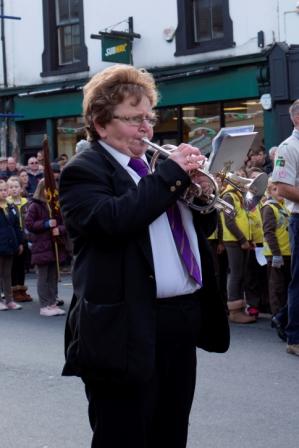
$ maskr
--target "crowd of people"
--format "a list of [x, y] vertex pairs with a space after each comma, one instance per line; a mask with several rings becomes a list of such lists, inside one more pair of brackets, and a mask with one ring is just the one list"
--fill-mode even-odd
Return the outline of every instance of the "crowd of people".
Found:
[[[28, 291], [25, 281], [26, 273], [32, 268], [36, 270], [37, 276], [37, 293], [40, 305], [40, 315], [45, 317], [64, 315], [65, 311], [61, 308], [63, 302], [58, 296], [58, 275], [61, 264], [71, 257], [67, 250], [69, 246], [64, 225], [56, 219], [52, 219], [45, 195], [43, 151], [39, 151], [36, 155], [29, 158], [26, 166], [19, 166], [14, 157], [0, 158], [0, 284], [1, 290], [0, 311], [13, 310], [21, 310], [23, 302], [31, 302], [32, 298]], [[51, 166], [58, 187], [60, 173], [69, 158], [63, 153]]]
[[263, 171], [261, 167], [251, 165], [250, 169], [246, 167], [236, 173], [243, 178], [251, 180], [265, 173], [269, 175], [267, 188], [264, 195], [257, 204], [250, 207], [245, 203], [246, 189], [236, 184], [236, 186], [223, 182], [221, 196], [226, 201], [234, 207], [235, 214], [225, 214], [222, 210], [219, 214], [217, 230], [209, 239], [214, 256], [214, 261], [219, 287], [222, 292], [223, 299], [227, 305], [230, 321], [241, 324], [255, 323], [261, 313], [272, 313], [271, 325], [277, 330], [279, 336], [286, 341], [286, 335], [284, 330], [287, 324], [287, 320], [278, 325], [276, 316], [286, 307], [288, 286], [290, 279], [290, 248], [288, 230], [288, 222], [290, 214], [287, 209], [283, 198], [279, 195], [277, 185], [272, 182], [271, 171]]
[[[1, 311], [21, 309], [20, 302], [32, 301], [25, 284], [26, 263], [36, 266], [40, 316], [48, 317], [66, 314], [58, 299], [58, 269], [68, 255], [67, 239], [73, 243], [73, 295], [66, 322], [64, 375], [77, 375], [83, 379], [89, 404], [89, 417], [93, 434], [92, 447], [116, 447], [122, 444], [132, 447], [186, 447], [188, 432], [188, 422], [196, 383], [196, 346], [210, 352], [224, 353], [228, 348], [230, 339], [228, 322], [247, 324], [256, 322], [262, 312], [271, 313], [271, 324], [281, 339], [287, 342], [287, 353], [299, 355], [298, 291], [299, 271], [298, 254], [299, 176], [297, 172], [299, 147], [299, 101], [289, 110], [295, 127], [293, 135], [280, 148], [274, 147], [267, 154], [263, 147], [251, 149], [243, 166], [235, 174], [236, 182], [219, 181], [220, 197], [233, 208], [234, 213], [216, 210], [206, 214], [189, 208], [181, 199], [192, 180], [192, 173], [206, 160], [197, 148], [182, 142], [151, 174], [144, 138], [151, 140], [156, 119], [153, 109], [158, 101], [154, 78], [146, 71], [123, 65], [115, 65], [94, 76], [84, 88], [83, 112], [89, 141], [83, 140], [77, 143], [76, 154], [69, 163], [64, 153], [51, 166], [60, 191], [60, 201], [63, 219], [50, 213], [44, 176], [42, 152], [28, 159], [28, 167], [19, 167], [14, 158], [0, 159], [0, 261]], [[263, 175], [267, 187], [263, 195], [248, 200], [246, 187]], [[287, 207], [284, 197], [292, 203]]]
[[246, 189], [238, 188], [224, 182], [220, 187], [222, 198], [234, 207], [235, 214], [225, 214], [222, 210], [219, 214], [217, 230], [210, 238], [210, 244], [213, 252], [216, 275], [223, 299], [227, 305], [229, 320], [241, 324], [255, 323], [261, 312], [271, 313], [271, 326], [277, 331], [278, 337], [287, 343], [287, 353], [299, 355], [298, 265], [298, 231], [299, 195], [297, 191], [299, 180], [298, 166], [299, 114], [299, 99], [290, 108], [290, 117], [294, 125], [294, 130], [291, 136], [278, 147], [271, 148], [267, 155], [263, 148], [251, 150], [243, 166], [236, 174], [249, 179], [253, 179], [265, 172], [268, 177], [268, 184], [265, 193], [254, 207], [248, 207], [246, 203]]
[[[243, 324], [255, 322], [261, 312], [272, 313], [271, 324], [281, 339], [286, 340], [285, 328], [287, 324], [287, 291], [291, 276], [288, 225], [289, 214], [284, 200], [278, 193], [278, 189], [271, 179], [277, 147], [273, 147], [267, 154], [263, 146], [250, 150], [242, 168], [236, 174], [246, 178], [253, 178], [264, 172], [269, 176], [268, 187], [264, 196], [253, 210], [247, 210], [244, 204], [244, 194], [231, 185], [221, 185], [223, 199], [234, 207], [235, 215], [227, 215], [223, 212], [218, 213], [217, 228], [209, 238], [209, 243], [212, 250], [215, 272], [221, 295], [226, 307], [231, 321]], [[25, 272], [34, 265], [38, 274], [37, 290], [41, 306], [41, 315], [48, 316], [66, 314], [57, 304], [63, 303], [57, 296], [57, 263], [63, 262], [67, 256], [66, 248], [69, 242], [64, 225], [50, 218], [44, 195], [43, 171], [44, 167], [43, 152], [39, 151], [36, 155], [29, 158], [26, 166], [19, 166], [14, 157], [0, 158], [0, 176], [1, 238], [3, 242], [0, 248], [2, 289], [4, 298], [0, 302], [0, 310], [13, 309], [22, 309], [21, 302], [33, 301], [25, 283]], [[58, 183], [61, 170], [68, 162], [67, 154], [63, 154], [50, 166]], [[84, 139], [77, 143], [75, 153], [79, 154], [91, 145]], [[65, 238], [66, 244], [60, 244], [58, 257], [53, 248], [53, 236], [58, 236], [61, 243]], [[16, 238], [11, 241], [7, 236], [7, 229], [14, 225]], [[256, 256], [262, 247], [265, 258]], [[7, 281], [11, 277], [11, 284]]]

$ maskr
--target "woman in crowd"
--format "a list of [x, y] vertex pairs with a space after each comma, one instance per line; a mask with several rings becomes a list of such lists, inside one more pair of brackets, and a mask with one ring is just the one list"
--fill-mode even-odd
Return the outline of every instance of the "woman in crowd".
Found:
[[57, 294], [58, 276], [57, 263], [65, 260], [66, 254], [63, 241], [65, 233], [65, 228], [62, 222], [57, 219], [52, 219], [50, 215], [45, 195], [45, 189], [44, 178], [39, 183], [33, 196], [32, 202], [30, 203], [26, 217], [26, 227], [31, 234], [32, 248], [31, 247], [32, 257], [32, 264], [37, 266], [37, 290], [40, 303], [40, 315], [47, 317], [64, 315], [65, 311], [57, 306], [56, 301]]

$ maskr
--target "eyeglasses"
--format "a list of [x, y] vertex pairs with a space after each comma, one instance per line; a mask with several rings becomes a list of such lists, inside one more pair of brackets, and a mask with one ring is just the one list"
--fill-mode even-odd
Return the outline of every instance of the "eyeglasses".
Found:
[[39, 163], [37, 162], [29, 162], [29, 164], [34, 165], [32, 164], [36, 165]]
[[132, 117], [114, 115], [113, 118], [116, 119], [117, 119], [131, 126], [134, 126], [139, 127], [145, 120], [150, 127], [154, 127], [155, 126], [157, 122], [157, 118], [155, 116], [149, 117], [143, 117], [139, 115], [135, 116], [130, 116]]

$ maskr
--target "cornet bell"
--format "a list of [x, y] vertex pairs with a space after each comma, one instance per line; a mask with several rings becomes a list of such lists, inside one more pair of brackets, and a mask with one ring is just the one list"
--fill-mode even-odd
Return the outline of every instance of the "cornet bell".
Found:
[[[220, 198], [220, 196], [217, 183], [214, 177], [203, 169], [199, 168], [189, 173], [192, 181], [190, 186], [185, 191], [181, 199], [191, 208], [203, 213], [209, 213], [216, 209], [222, 210], [227, 214], [234, 214], [235, 212], [233, 206]], [[178, 147], [172, 145], [160, 146], [152, 142], [145, 137], [141, 140], [155, 150], [151, 150], [152, 158], [150, 165], [152, 171], [154, 171], [158, 159], [160, 155], [167, 157]]]
[[266, 173], [261, 173], [254, 179], [252, 181], [248, 188], [248, 192], [245, 195], [244, 201], [245, 205], [245, 208], [250, 211], [251, 210], [255, 208], [256, 206], [261, 200], [264, 194], [268, 184], [268, 177]]
[[226, 173], [224, 180], [224, 183], [228, 183], [243, 194], [244, 208], [249, 211], [255, 208], [262, 198], [264, 194], [267, 187], [268, 181], [268, 177], [266, 173], [260, 173], [256, 178], [252, 179], [239, 176], [233, 173]]

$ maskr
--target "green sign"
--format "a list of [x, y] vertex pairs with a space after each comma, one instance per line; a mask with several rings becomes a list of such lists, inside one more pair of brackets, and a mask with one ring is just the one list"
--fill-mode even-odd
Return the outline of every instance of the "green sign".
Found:
[[129, 40], [127, 39], [104, 37], [102, 39], [102, 61], [121, 63], [129, 64], [131, 61], [131, 45]]

